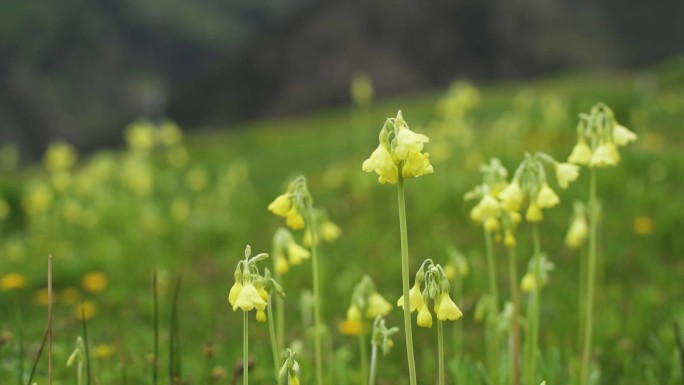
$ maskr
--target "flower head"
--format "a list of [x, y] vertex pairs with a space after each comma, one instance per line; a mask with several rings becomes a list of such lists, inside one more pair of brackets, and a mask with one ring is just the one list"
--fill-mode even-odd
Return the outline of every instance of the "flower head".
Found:
[[23, 275], [16, 273], [10, 273], [0, 277], [0, 291], [10, 291], [22, 288], [26, 286], [26, 279]]
[[268, 210], [275, 214], [275, 215], [283, 217], [287, 217], [292, 205], [291, 200], [289, 194], [281, 194], [272, 201], [268, 206]]
[[[420, 290], [420, 284], [417, 282], [415, 282], [413, 287], [409, 291], [409, 302], [410, 312], [416, 311], [417, 309], [421, 309], [423, 306], [423, 301], [422, 294]], [[398, 306], [403, 308], [404, 304], [404, 298], [402, 295], [397, 302]]]
[[584, 138], [581, 136], [577, 143], [573, 148], [571, 154], [568, 158], [568, 162], [580, 165], [589, 165], [592, 158], [592, 151]]
[[368, 304], [366, 308], [366, 317], [370, 318], [374, 318], [377, 316], [384, 316], [388, 314], [392, 309], [392, 305], [381, 295], [377, 292], [371, 292], [367, 298]]
[[534, 202], [532, 202], [528, 207], [526, 213], [526, 220], [529, 222], [538, 222], [542, 221], [543, 217], [543, 214], [538, 204]]
[[244, 285], [242, 289], [239, 293], [235, 302], [233, 305], [234, 312], [238, 308], [246, 312], [255, 309], [263, 311], [266, 307], [266, 303], [263, 299], [259, 294], [257, 290], [251, 281], [247, 281]]
[[570, 182], [577, 180], [579, 173], [579, 166], [569, 163], [560, 163], [556, 162], [555, 165], [555, 171], [558, 182], [559, 187], [564, 189], [568, 187]]
[[286, 215], [286, 224], [294, 230], [298, 230], [304, 228], [305, 223], [303, 217], [296, 208], [297, 207], [292, 206], [288, 211]]
[[506, 186], [499, 194], [499, 199], [501, 200], [501, 204], [504, 209], [515, 212], [519, 210], [523, 202], [524, 196], [523, 192], [521, 188], [520, 183], [516, 178], [511, 183]]
[[361, 312], [357, 305], [356, 304], [352, 304], [348, 309], [347, 311], [347, 315], [346, 320], [350, 322], [360, 322], [361, 320]]
[[386, 146], [381, 143], [373, 152], [370, 157], [363, 162], [362, 166], [362, 170], [366, 172], [375, 172], [379, 176], [378, 181], [382, 184], [389, 183], [394, 184], [398, 183], [398, 169], [393, 161], [390, 153]]
[[614, 143], [610, 142], [603, 142], [595, 150], [589, 163], [589, 167], [603, 167], [614, 166], [619, 163], [620, 157], [616, 147]]
[[442, 292], [440, 297], [439, 304], [437, 312], [437, 319], [441, 321], [450, 320], [456, 320], [462, 317], [463, 314], [456, 304], [452, 300], [447, 292]]
[[423, 305], [418, 313], [417, 318], [417, 325], [421, 327], [431, 328], [432, 324], [432, 316], [427, 305], [428, 304], [423, 303]]
[[293, 241], [287, 245], [287, 251], [289, 258], [289, 262], [293, 265], [299, 265], [305, 259], [309, 259], [310, 255], [309, 251]]
[[536, 198], [536, 202], [539, 208], [550, 208], [555, 206], [560, 203], [560, 200], [556, 193], [549, 187], [547, 183], [544, 183], [538, 194]]
[[637, 135], [633, 132], [623, 126], [618, 124], [614, 127], [612, 133], [613, 142], [619, 146], [624, 146], [637, 139]]

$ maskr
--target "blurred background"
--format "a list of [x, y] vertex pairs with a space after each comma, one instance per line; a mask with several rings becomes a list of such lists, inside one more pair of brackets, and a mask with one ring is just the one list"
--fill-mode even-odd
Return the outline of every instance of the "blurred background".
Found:
[[372, 77], [378, 97], [445, 89], [452, 80], [465, 77], [481, 82], [536, 77], [565, 70], [615, 71], [641, 69], [682, 51], [684, 47], [684, 3], [679, 0], [660, 0], [656, 2], [527, 0], [413, 1], [209, 0], [107, 0], [99, 1], [77, 0], [3, 0], [0, 9], [0, 141], [19, 144], [24, 159], [36, 159], [52, 139], [61, 138], [75, 145], [81, 152], [122, 143], [121, 126], [139, 116], [169, 116], [187, 129], [220, 125], [259, 117], [288, 115], [349, 103], [349, 81], [360, 72]]

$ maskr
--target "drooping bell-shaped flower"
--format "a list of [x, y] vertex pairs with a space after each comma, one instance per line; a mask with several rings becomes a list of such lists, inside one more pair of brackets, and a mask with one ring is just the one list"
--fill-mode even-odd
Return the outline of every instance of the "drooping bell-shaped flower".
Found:
[[243, 288], [242, 284], [241, 284], [238, 279], [231, 288], [229, 292], [228, 300], [231, 306], [234, 306], [237, 299]]
[[502, 207], [508, 211], [515, 212], [519, 211], [524, 199], [524, 195], [519, 182], [516, 178], [511, 183], [506, 186], [499, 194], [499, 198], [501, 202]]
[[579, 166], [569, 163], [555, 163], [555, 171], [559, 187], [564, 189], [568, 187], [570, 182], [574, 182], [578, 178], [579, 174]]
[[298, 230], [304, 228], [305, 223], [303, 217], [296, 208], [294, 205], [288, 211], [286, 215], [286, 224], [294, 230]]
[[541, 208], [550, 208], [555, 206], [559, 204], [560, 200], [557, 194], [551, 189], [547, 183], [544, 183], [541, 188], [537, 195], [536, 200], [537, 205]]
[[593, 157], [591, 148], [581, 136], [576, 145], [574, 146], [570, 155], [568, 158], [568, 162], [580, 165], [588, 165]]
[[366, 172], [374, 172], [379, 176], [378, 179], [379, 183], [383, 184], [387, 183], [396, 184], [398, 183], [398, 169], [392, 159], [390, 152], [384, 144], [380, 143], [378, 147], [373, 152], [370, 157], [363, 162], [362, 166], [362, 170]]
[[[422, 294], [420, 290], [420, 286], [417, 281], [409, 291], [409, 302], [410, 312], [416, 311], [417, 309], [421, 309], [423, 306], [423, 301]], [[404, 298], [402, 295], [397, 302], [398, 306], [403, 308], [404, 304]]]
[[380, 316], [384, 316], [388, 314], [391, 310], [392, 306], [383, 296], [376, 292], [369, 293], [368, 300], [368, 304], [366, 308], [366, 317], [370, 318], [374, 318], [379, 315]]
[[287, 247], [287, 251], [289, 258], [289, 262], [293, 265], [299, 265], [304, 259], [308, 259], [310, 256], [310, 252], [295, 242], [294, 241], [289, 243]]
[[589, 164], [592, 167], [603, 167], [614, 166], [618, 164], [620, 159], [619, 154], [616, 147], [614, 143], [610, 142], [604, 142], [599, 145], [596, 149], [592, 156], [591, 160]]
[[450, 320], [456, 320], [462, 317], [463, 314], [456, 304], [452, 300], [447, 292], [443, 292], [440, 297], [439, 306], [437, 312], [437, 319], [441, 321]]
[[620, 146], [625, 146], [631, 142], [636, 141], [637, 135], [625, 127], [621, 125], [616, 125], [613, 129], [612, 135], [614, 143]]
[[238, 296], [237, 299], [233, 305], [234, 312], [238, 307], [244, 311], [250, 311], [255, 308], [258, 310], [264, 310], [266, 306], [266, 302], [262, 298], [255, 287], [251, 281], [248, 281], [243, 287]]
[[427, 305], [428, 304], [423, 303], [423, 305], [418, 313], [417, 318], [417, 325], [421, 327], [431, 328], [432, 324], [432, 316]]
[[292, 205], [291, 200], [288, 194], [282, 194], [275, 198], [268, 206], [268, 210], [274, 214], [281, 217], [287, 217]]

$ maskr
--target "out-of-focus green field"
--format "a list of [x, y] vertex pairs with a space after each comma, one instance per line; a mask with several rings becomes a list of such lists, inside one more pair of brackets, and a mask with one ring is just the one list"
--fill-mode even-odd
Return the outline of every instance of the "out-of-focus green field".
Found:
[[[599, 169], [599, 193], [603, 209], [599, 240], [601, 252], [594, 346], [602, 384], [675, 384], [680, 382], [672, 325], [677, 318], [684, 323], [684, 194], [684, 65], [676, 60], [643, 74], [572, 74], [537, 81], [487, 85], [476, 91], [463, 87], [450, 94], [388, 100], [368, 108], [337, 109], [296, 118], [249, 123], [230, 131], [211, 130], [185, 137], [180, 143], [172, 134], [150, 151], [126, 149], [101, 152], [80, 158], [75, 168], [55, 173], [33, 167], [11, 170], [11, 153], [4, 151], [0, 193], [0, 279], [16, 272], [27, 279], [22, 288], [0, 290], [0, 382], [18, 383], [19, 347], [22, 340], [25, 380], [44, 332], [47, 312], [44, 302], [47, 254], [53, 254], [56, 301], [54, 312], [54, 357], [57, 383], [75, 383], [75, 370], [64, 365], [82, 330], [76, 305], [82, 296], [93, 308], [88, 322], [92, 375], [101, 384], [151, 384], [150, 354], [153, 341], [151, 271], [158, 271], [161, 306], [161, 383], [167, 383], [168, 334], [171, 293], [176, 275], [183, 276], [179, 302], [183, 376], [192, 384], [209, 383], [214, 366], [223, 366], [228, 377], [214, 383], [228, 383], [242, 352], [242, 314], [231, 310], [226, 300], [235, 267], [247, 243], [256, 252], [269, 252], [274, 231], [283, 222], [265, 209], [295, 175], [305, 174], [315, 201], [343, 231], [338, 241], [322, 244], [323, 314], [332, 344], [326, 348], [330, 384], [344, 384], [340, 376], [347, 367], [353, 384], [357, 369], [357, 338], [340, 334], [336, 324], [345, 318], [352, 287], [366, 273], [372, 277], [381, 293], [394, 303], [401, 293], [396, 187], [377, 184], [377, 176], [361, 172], [361, 164], [377, 145], [377, 135], [385, 120], [401, 109], [411, 129], [431, 137], [427, 146], [436, 173], [406, 182], [411, 276], [425, 257], [447, 265], [449, 247], [456, 247], [467, 254], [471, 273], [463, 279], [464, 296], [455, 299], [464, 313], [465, 340], [463, 354], [468, 362], [483, 361], [483, 325], [473, 318], [475, 304], [488, 287], [481, 228], [468, 218], [474, 202], [464, 202], [463, 195], [480, 181], [479, 166], [495, 156], [512, 172], [526, 152], [542, 151], [564, 161], [575, 143], [577, 115], [601, 100], [613, 108], [619, 121], [639, 135], [637, 142], [621, 149], [622, 160], [618, 167]], [[578, 253], [563, 245], [575, 198], [587, 200], [588, 180], [585, 173], [569, 189], [560, 191], [561, 206], [548, 210], [541, 228], [542, 248], [556, 265], [542, 296], [541, 341], [544, 376], [549, 384], [569, 384], [578, 367]], [[311, 263], [307, 262], [285, 274], [287, 342], [300, 346], [303, 384], [314, 383], [309, 309], [302, 293], [311, 288]], [[252, 322], [250, 348], [255, 361], [251, 383], [268, 384], [272, 368], [267, 325]], [[434, 383], [437, 371], [435, 330], [414, 329], [420, 383]], [[378, 378], [389, 384], [407, 384], [405, 348], [399, 336], [391, 354], [380, 358]], [[519, 271], [523, 271], [531, 254], [529, 225], [519, 227]], [[496, 251], [503, 297], [508, 300], [505, 253], [499, 244]], [[43, 357], [35, 380], [47, 384], [47, 360]], [[400, 307], [388, 316], [389, 326], [402, 324]], [[447, 364], [456, 368], [453, 346], [447, 344]], [[216, 346], [215, 356], [209, 358], [202, 352], [209, 341]]]

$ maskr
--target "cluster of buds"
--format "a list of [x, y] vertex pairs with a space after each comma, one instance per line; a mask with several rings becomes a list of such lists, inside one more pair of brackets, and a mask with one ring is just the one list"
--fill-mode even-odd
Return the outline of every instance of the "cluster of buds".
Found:
[[391, 311], [392, 305], [376, 290], [374, 282], [368, 275], [364, 275], [359, 283], [356, 284], [353, 290], [350, 306], [347, 311], [347, 322], [361, 323], [363, 316], [369, 319], [373, 319], [378, 316], [385, 316]]
[[124, 129], [125, 133], [125, 139], [130, 149], [135, 152], [144, 153], [153, 150], [156, 146], [171, 147], [178, 145], [182, 141], [183, 133], [179, 126], [172, 121], [166, 120], [158, 124], [146, 119], [140, 119], [131, 123]]
[[[411, 312], [417, 311], [417, 325], [423, 327], [432, 327], [432, 315], [429, 309], [429, 301], [432, 300], [434, 304], [433, 309], [439, 321], [456, 320], [462, 317], [462, 312], [449, 296], [450, 285], [444, 269], [438, 264], [434, 264], [431, 259], [425, 260], [416, 274], [414, 284], [409, 293], [409, 304]], [[404, 307], [404, 298], [402, 295], [397, 302], [399, 307]]]
[[299, 375], [300, 367], [296, 359], [297, 352], [287, 347], [285, 354], [285, 360], [279, 372], [279, 377], [282, 378], [287, 376], [287, 385], [299, 385]]
[[281, 286], [272, 278], [269, 270], [265, 269], [264, 276], [260, 275], [259, 270], [256, 264], [268, 258], [268, 254], [262, 253], [250, 258], [251, 254], [251, 248], [247, 244], [244, 254], [244, 260], [239, 261], [234, 274], [235, 282], [229, 292], [228, 300], [234, 311], [239, 308], [245, 312], [256, 310], [256, 318], [258, 322], [266, 322], [266, 316], [265, 310], [271, 294], [274, 292], [284, 297], [284, 292]]
[[290, 183], [285, 193], [278, 196], [268, 205], [268, 210], [278, 216], [285, 218], [287, 226], [294, 230], [302, 230], [305, 226], [304, 214], [313, 206], [313, 200], [307, 188], [306, 180], [303, 176], [299, 176]]
[[588, 236], [588, 226], [586, 208], [585, 204], [580, 201], [575, 201], [573, 205], [573, 215], [571, 223], [565, 238], [565, 244], [570, 248], [576, 249], [582, 247]]
[[584, 165], [590, 167], [601, 167], [616, 166], [620, 160], [620, 155], [618, 150], [618, 146], [625, 146], [637, 139], [637, 135], [625, 127], [618, 123], [612, 110], [606, 105], [602, 103], [598, 103], [591, 108], [589, 114], [580, 114], [580, 120], [577, 127], [578, 141], [574, 147], [567, 161], [577, 165]]
[[386, 183], [397, 184], [400, 176], [404, 178], [412, 178], [433, 173], [433, 167], [430, 163], [428, 153], [423, 153], [423, 146], [430, 141], [427, 136], [413, 132], [404, 120], [400, 110], [395, 118], [388, 118], [379, 135], [379, 145], [362, 165], [362, 170], [366, 172], [374, 172], [379, 176], [378, 181], [382, 184]]
[[[545, 253], [541, 253], [539, 256], [539, 266], [538, 277], [535, 273], [536, 267], [536, 262], [533, 256], [528, 263], [527, 270], [521, 281], [521, 288], [523, 292], [530, 293], [534, 292], [543, 287], [549, 282], [549, 272], [554, 269], [555, 265], [549, 261]], [[536, 285], [539, 281], [539, 286]]]
[[302, 261], [310, 257], [310, 252], [305, 248], [296, 242], [292, 233], [283, 227], [279, 227], [274, 234], [273, 243], [274, 263], [275, 269], [277, 274], [284, 274], [288, 272], [291, 265], [298, 265], [302, 263]]
[[372, 345], [380, 347], [384, 355], [387, 355], [390, 351], [394, 344], [391, 336], [399, 331], [398, 327], [387, 328], [384, 318], [381, 316], [377, 316], [374, 321], [373, 326], [371, 340]]

